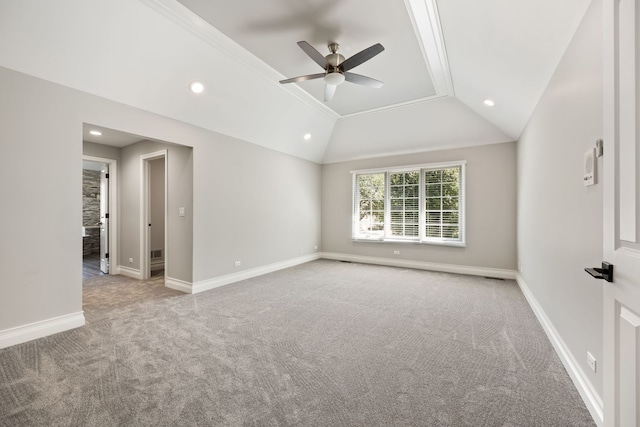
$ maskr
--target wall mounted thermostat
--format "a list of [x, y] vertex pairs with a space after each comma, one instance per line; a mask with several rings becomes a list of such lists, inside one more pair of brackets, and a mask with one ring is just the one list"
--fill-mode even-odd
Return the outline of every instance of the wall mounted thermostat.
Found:
[[595, 184], [595, 149], [592, 148], [584, 153], [584, 157], [583, 170], [584, 168], [583, 182], [584, 186], [590, 186]]

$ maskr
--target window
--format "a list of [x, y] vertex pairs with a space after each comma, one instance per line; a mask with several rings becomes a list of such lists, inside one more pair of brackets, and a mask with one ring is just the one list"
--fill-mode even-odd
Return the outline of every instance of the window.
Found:
[[353, 171], [354, 193], [354, 206], [352, 236], [354, 240], [385, 241], [403, 241], [464, 246], [464, 180], [465, 162], [423, 165], [381, 170]]

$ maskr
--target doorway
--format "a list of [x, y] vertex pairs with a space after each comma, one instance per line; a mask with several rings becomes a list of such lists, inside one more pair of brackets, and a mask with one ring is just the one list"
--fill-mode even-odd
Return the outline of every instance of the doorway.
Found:
[[141, 252], [140, 256], [142, 280], [146, 280], [153, 276], [166, 276], [167, 252], [167, 150], [162, 150], [153, 153], [142, 155], [141, 160], [142, 192], [141, 203]]
[[114, 256], [115, 240], [114, 223], [115, 219], [112, 214], [115, 210], [113, 206], [115, 202], [115, 174], [117, 169], [115, 160], [87, 156], [83, 156], [83, 192], [82, 196], [83, 206], [82, 239], [83, 243], [83, 278], [98, 276], [111, 273], [111, 260]]

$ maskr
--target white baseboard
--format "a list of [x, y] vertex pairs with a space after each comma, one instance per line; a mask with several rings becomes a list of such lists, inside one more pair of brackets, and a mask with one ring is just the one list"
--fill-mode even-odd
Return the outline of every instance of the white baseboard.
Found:
[[83, 326], [85, 323], [83, 312], [78, 312], [28, 324], [6, 330], [0, 331], [0, 349], [19, 344], [68, 330]]
[[446, 264], [407, 260], [365, 256], [347, 254], [322, 252], [321, 258], [333, 260], [345, 261], [370, 264], [417, 269], [479, 276], [515, 280], [516, 276], [516, 272], [511, 270], [469, 266]]
[[135, 269], [123, 266], [117, 266], [116, 273], [117, 274], [121, 274], [128, 277], [139, 280], [142, 280], [142, 274], [141, 270], [137, 269]]
[[197, 293], [209, 290], [236, 282], [248, 279], [276, 271], [319, 259], [320, 257], [319, 253], [308, 255], [291, 259], [284, 261], [263, 266], [226, 275], [207, 280], [199, 281], [193, 284], [192, 293]]
[[182, 280], [168, 277], [165, 277], [165, 287], [184, 292], [190, 294], [194, 293], [193, 290], [193, 285], [191, 282], [187, 282]]
[[520, 274], [516, 274], [516, 280], [524, 295], [555, 349], [563, 364], [584, 402], [592, 417], [598, 426], [603, 426], [603, 402], [584, 372], [542, 308]]

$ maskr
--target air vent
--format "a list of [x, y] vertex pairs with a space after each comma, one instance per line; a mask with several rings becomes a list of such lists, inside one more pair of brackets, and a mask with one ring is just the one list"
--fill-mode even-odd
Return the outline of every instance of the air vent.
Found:
[[162, 249], [151, 250], [151, 259], [157, 259], [162, 258]]

